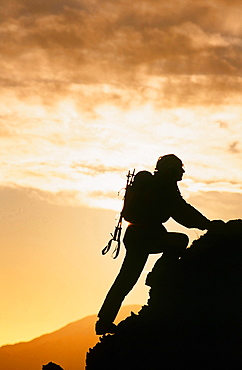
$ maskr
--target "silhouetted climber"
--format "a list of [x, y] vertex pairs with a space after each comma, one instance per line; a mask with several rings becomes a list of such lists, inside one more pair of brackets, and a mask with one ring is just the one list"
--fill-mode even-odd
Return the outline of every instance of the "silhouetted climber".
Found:
[[141, 171], [136, 175], [122, 212], [124, 219], [130, 223], [125, 233], [123, 241], [126, 249], [126, 255], [118, 275], [109, 291], [101, 308], [98, 314], [99, 319], [96, 324], [96, 334], [114, 333], [116, 327], [113, 322], [125, 297], [130, 291], [136, 283], [150, 254], [159, 253], [163, 252], [162, 259], [168, 263], [178, 259], [186, 248], [189, 240], [187, 234], [172, 232], [168, 232], [162, 224], [171, 217], [176, 221], [186, 227], [204, 230], [209, 228], [211, 222], [197, 210], [186, 202], [182, 197], [178, 188], [177, 182], [182, 180], [184, 171], [182, 161], [172, 153], [159, 158], [156, 165], [154, 175], [147, 171]]

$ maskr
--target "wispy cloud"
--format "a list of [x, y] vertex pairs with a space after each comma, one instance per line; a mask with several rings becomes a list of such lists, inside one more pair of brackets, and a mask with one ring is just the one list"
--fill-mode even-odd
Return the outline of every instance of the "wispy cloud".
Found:
[[232, 142], [229, 146], [229, 152], [236, 154], [241, 153], [241, 149], [239, 148], [240, 144], [240, 142], [239, 141], [236, 141]]
[[82, 162], [80, 163], [76, 162], [71, 165], [72, 168], [81, 173], [92, 175], [102, 174], [110, 172], [119, 173], [120, 171], [124, 171], [127, 169], [125, 168], [120, 168], [118, 164], [114, 167], [108, 167], [101, 163], [100, 164], [96, 163], [98, 164], [91, 163], [89, 164], [86, 162]]
[[[225, 100], [224, 91], [232, 93], [230, 99], [240, 95], [241, 73], [241, 24], [239, 15], [241, 11], [239, 3], [228, 6], [225, 1], [198, 1], [194, 4], [188, 0], [183, 2], [174, 0], [169, 4], [145, 1], [131, 3], [126, 0], [114, 2], [107, 1], [56, 1], [45, 3], [29, 0], [2, 4], [5, 14], [0, 26], [1, 42], [1, 76], [7, 88], [15, 85], [15, 93], [27, 98], [31, 95], [37, 95], [43, 99], [46, 104], [54, 102], [68, 93], [77, 99], [80, 94], [85, 107], [85, 97], [93, 93], [91, 85], [98, 89], [94, 97], [93, 104], [113, 99], [113, 103], [120, 104], [127, 87], [129, 92], [135, 91], [143, 99], [147, 98], [147, 90], [152, 89], [148, 82], [152, 77], [161, 78], [153, 93], [158, 101], [157, 93], [176, 104], [187, 99], [190, 104], [197, 103], [202, 100], [205, 104], [218, 103]], [[105, 90], [103, 84], [109, 85], [109, 91]], [[209, 98], [205, 99], [208, 92]]]
[[242, 34], [241, 17], [242, 7], [239, 1], [228, 2], [223, 0], [157, 2], [152, 0], [133, 2], [126, 0], [113, 1], [79, 0], [45, 2], [33, 0], [1, 1], [0, 34], [1, 60], [0, 65], [0, 80], [2, 87], [0, 109], [0, 132], [2, 181], [53, 191], [79, 191], [83, 199], [92, 199], [87, 194], [107, 194], [121, 187], [127, 170], [131, 168], [152, 170], [157, 157], [168, 152], [174, 152], [181, 157], [187, 166], [189, 178], [203, 184], [208, 181], [223, 182], [241, 182], [240, 168], [241, 96], [241, 62]]
[[220, 192], [213, 191], [209, 192], [201, 193], [191, 196], [189, 199], [189, 202], [196, 207], [201, 210], [205, 215], [211, 219], [218, 219], [220, 218], [226, 221], [233, 219], [241, 219], [241, 210], [242, 194], [240, 193]]

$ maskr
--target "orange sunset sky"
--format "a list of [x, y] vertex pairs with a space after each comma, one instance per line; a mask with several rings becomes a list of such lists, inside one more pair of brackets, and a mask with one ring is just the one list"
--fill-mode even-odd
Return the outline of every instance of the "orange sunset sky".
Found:
[[[153, 171], [157, 158], [163, 154], [174, 153], [184, 161], [186, 172], [180, 186], [184, 198], [209, 218], [227, 220], [242, 217], [242, 21], [242, 4], [240, 0], [48, 0], [0, 0], [0, 77], [1, 81], [0, 118], [0, 252], [0, 293], [1, 297], [0, 334], [0, 345], [29, 340], [91, 314], [96, 314], [121, 264], [124, 253], [115, 261], [108, 255], [104, 257], [100, 253], [115, 225], [115, 218], [122, 205], [122, 196], [116, 194], [125, 184], [127, 170], [135, 168]], [[146, 304], [148, 288], [144, 286], [144, 278], [156, 259], [152, 256], [137, 286], [130, 294], [124, 303]], [[186, 230], [191, 241], [200, 235], [200, 230]], [[182, 227], [169, 221], [167, 229], [180, 231]]]

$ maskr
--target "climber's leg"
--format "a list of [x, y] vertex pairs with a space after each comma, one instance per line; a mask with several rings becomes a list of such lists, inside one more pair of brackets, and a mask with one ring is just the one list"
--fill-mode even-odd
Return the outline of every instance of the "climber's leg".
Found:
[[96, 330], [97, 334], [103, 334], [107, 328], [108, 329], [114, 320], [126, 295], [127, 295], [136, 283], [143, 269], [148, 257], [148, 253], [138, 253], [129, 249], [127, 252], [119, 273], [114, 282], [108, 293], [102, 306], [98, 314], [99, 320], [96, 325]]

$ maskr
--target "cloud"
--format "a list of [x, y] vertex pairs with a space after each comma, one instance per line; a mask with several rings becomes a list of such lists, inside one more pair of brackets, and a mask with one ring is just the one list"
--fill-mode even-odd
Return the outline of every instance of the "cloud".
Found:
[[89, 176], [93, 176], [101, 174], [110, 173], [108, 172], [114, 173], [118, 173], [121, 171], [126, 171], [126, 168], [122, 167], [121, 167], [117, 164], [118, 165], [114, 167], [108, 166], [110, 167], [106, 166], [100, 162], [101, 163], [91, 163], [85, 162], [77, 163], [79, 162], [75, 162], [71, 164], [71, 168], [72, 168], [81, 173], [91, 175]]
[[[23, 208], [27, 208], [30, 212], [32, 203], [37, 204], [43, 202], [50, 205], [61, 206], [78, 206], [78, 196], [77, 192], [73, 191], [60, 191], [58, 192], [44, 191], [37, 188], [20, 186], [15, 184], [9, 184], [5, 186], [0, 185], [0, 196], [2, 207], [2, 218], [5, 218], [4, 213], [5, 208], [10, 208], [16, 210], [12, 213], [18, 215], [23, 218], [24, 215], [17, 211]], [[38, 214], [34, 217], [38, 218]], [[6, 218], [8, 215], [6, 212]], [[28, 198], [28, 201], [25, 199]]]
[[219, 120], [215, 123], [219, 124], [219, 127], [224, 129], [225, 127], [226, 129], [228, 127], [228, 123], [224, 121], [220, 120]]
[[44, 2], [31, 0], [1, 1], [0, 8], [4, 15], [0, 20], [0, 45], [1, 49], [0, 78], [2, 89], [0, 100], [1, 128], [0, 132], [2, 181], [57, 192], [63, 190], [78, 191], [84, 203], [93, 194], [107, 194], [122, 187], [126, 172], [130, 168], [150, 168], [160, 155], [175, 151], [190, 167], [189, 176], [198, 183], [209, 181], [241, 182], [237, 152], [240, 148], [239, 134], [241, 130], [241, 22], [236, 13], [240, 14], [242, 7], [238, 2], [229, 5], [226, 1], [182, 1], [161, 2], [144, 0], [132, 2], [127, 0], [111, 1], [81, 0]]
[[[31, 95], [41, 97], [46, 104], [51, 104], [67, 95], [76, 100], [82, 99], [84, 107], [88, 108], [87, 98], [90, 94], [94, 105], [110, 100], [116, 105], [128, 104], [124, 96], [137, 95], [137, 101], [143, 102], [147, 99], [175, 104], [219, 103], [240, 97], [241, 59], [241, 36], [240, 19], [235, 14], [242, 11], [239, 3], [228, 6], [225, 1], [199, 1], [195, 3], [188, 0], [182, 2], [175, 0], [169, 3], [149, 1], [131, 2], [124, 0], [115, 2], [107, 1], [54, 1], [48, 2], [24, 0], [18, 2], [3, 2], [1, 6], [5, 15], [0, 26], [0, 44], [2, 57], [0, 68], [2, 80], [7, 88], [15, 85], [15, 91], [21, 99], [27, 98]], [[149, 82], [152, 77], [160, 79], [160, 83], [154, 90]], [[109, 91], [104, 91], [104, 84], [109, 85]]]
[[105, 199], [109, 198], [113, 199], [112, 198], [116, 200], [117, 198], [117, 192], [113, 191], [107, 192], [98, 191], [97, 191], [90, 192], [89, 196], [96, 198], [101, 198]]
[[212, 191], [210, 192], [201, 192], [193, 196], [189, 197], [189, 203], [196, 207], [204, 214], [211, 219], [222, 219], [225, 221], [232, 219], [241, 219], [242, 217], [241, 210], [242, 194], [238, 193], [220, 192]]
[[240, 143], [239, 141], [235, 141], [229, 145], [229, 150], [228, 148], [229, 152], [230, 152], [234, 154], [236, 154], [241, 153], [241, 149], [239, 147]]

